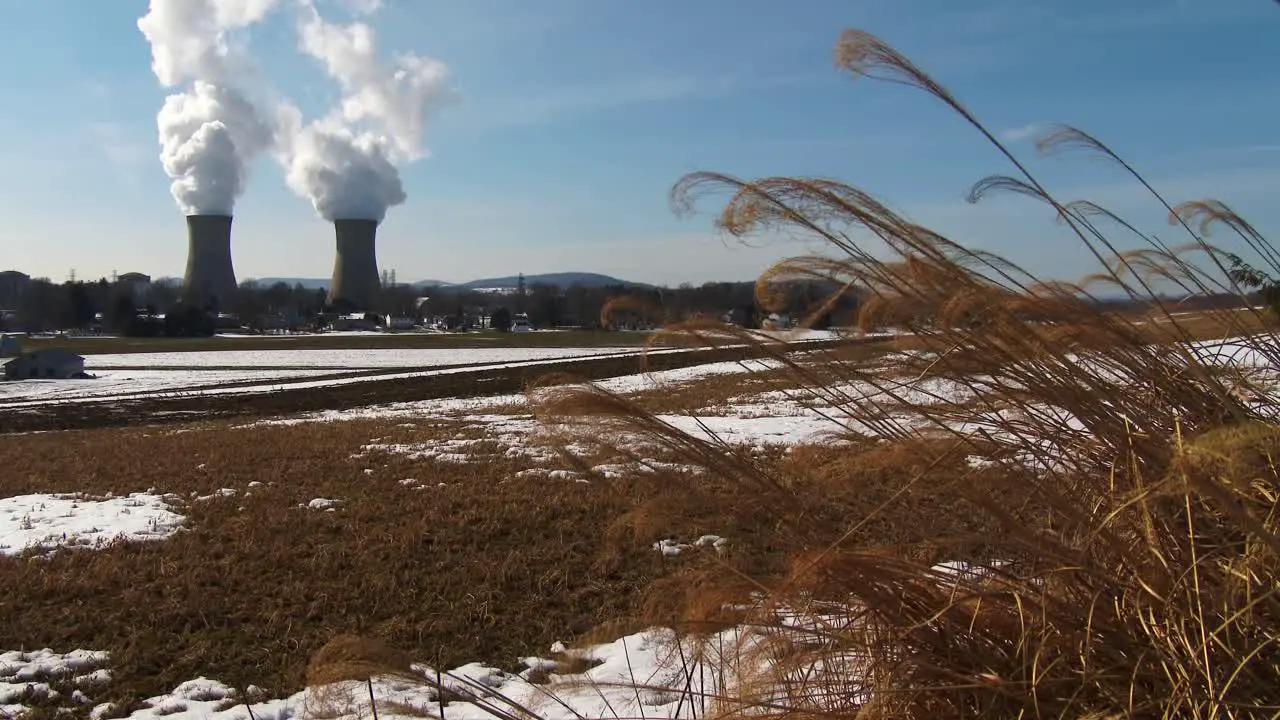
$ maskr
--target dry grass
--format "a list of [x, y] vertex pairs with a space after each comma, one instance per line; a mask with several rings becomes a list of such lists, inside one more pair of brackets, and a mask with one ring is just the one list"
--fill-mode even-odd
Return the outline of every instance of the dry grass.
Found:
[[421, 678], [412, 668], [414, 660], [408, 653], [390, 648], [387, 644], [377, 639], [350, 634], [344, 634], [334, 638], [322, 646], [310, 657], [306, 673], [306, 684], [311, 687], [352, 680], [365, 681], [378, 676], [402, 676], [417, 679]]
[[[1217, 201], [1171, 205], [1111, 149], [1080, 130], [1058, 127], [1037, 146], [1043, 151], [1085, 150], [1118, 164], [1148, 189], [1190, 241], [1174, 248], [1093, 203], [1060, 201], [948, 91], [904, 57], [866, 32], [849, 31], [838, 44], [837, 64], [852, 75], [903, 84], [939, 99], [1004, 155], [1017, 175], [988, 177], [973, 186], [971, 200], [1006, 191], [1040, 201], [1099, 262], [1099, 272], [1077, 283], [1045, 282], [1003, 258], [964, 246], [906, 220], [858, 188], [832, 180], [780, 177], [746, 181], [715, 173], [688, 175], [672, 192], [681, 210], [715, 190], [731, 195], [717, 223], [735, 236], [775, 226], [825, 239], [838, 257], [798, 258], [780, 263], [760, 280], [762, 299], [780, 278], [822, 279], [861, 295], [860, 324], [908, 331], [916, 352], [899, 354], [895, 363], [795, 363], [769, 342], [795, 385], [821, 401], [847, 442], [829, 463], [813, 457], [774, 467], [661, 422], [645, 406], [599, 391], [546, 384], [534, 394], [546, 419], [609, 440], [622, 432], [637, 434], [714, 474], [723, 491], [675, 490], [629, 515], [635, 523], [697, 521], [719, 515], [747, 518], [741, 529], [766, 527], [783, 572], [754, 572], [730, 561], [660, 584], [653, 600], [693, 621], [754, 623], [779, 637], [752, 661], [720, 668], [736, 681], [709, 711], [715, 717], [835, 718], [1207, 718], [1276, 717], [1280, 709], [1280, 431], [1273, 419], [1280, 348], [1272, 319], [1254, 309], [1179, 314], [1159, 293], [1241, 294], [1206, 235], [1210, 227], [1228, 230], [1276, 275], [1280, 257], [1254, 228]], [[1272, 371], [1269, 377], [1226, 365], [1191, 340], [1227, 335]], [[1152, 304], [1154, 315], [1140, 318], [1105, 311], [1090, 300], [1098, 287]], [[704, 322], [676, 328], [712, 344], [745, 334]], [[743, 602], [752, 590], [765, 597], [742, 617], [726, 617], [725, 602]], [[933, 534], [941, 511], [956, 519], [949, 531]], [[968, 563], [962, 572], [934, 567], [939, 559]], [[912, 394], [922, 382], [949, 390]]]
[[[782, 576], [787, 553], [800, 549], [792, 525], [765, 525], [770, 510], [747, 500], [725, 511], [736, 489], [713, 478], [680, 477], [679, 487], [663, 472], [579, 482], [514, 476], [533, 466], [529, 457], [509, 456], [485, 425], [444, 419], [418, 418], [243, 427], [218, 422], [0, 437], [1, 494], [76, 492], [97, 495], [147, 490], [179, 494], [189, 528], [162, 542], [116, 545], [100, 551], [0, 559], [0, 585], [12, 589], [0, 598], [1, 635], [29, 647], [90, 648], [111, 651], [112, 685], [94, 699], [115, 701], [123, 711], [198, 675], [216, 678], [235, 687], [264, 686], [273, 694], [291, 693], [307, 683], [362, 677], [391, 668], [403, 672], [410, 658], [445, 668], [477, 660], [515, 670], [517, 657], [543, 653], [554, 640], [609, 640], [659, 619], [671, 621], [673, 605], [648, 602], [649, 592], [663, 582], [674, 591], [727, 561], [744, 574]], [[921, 493], [914, 506], [861, 538], [874, 545], [890, 538], [913, 542], [954, 533], [982, 534], [984, 528], [942, 511], [959, 501], [949, 486]], [[813, 498], [836, 491], [848, 456], [833, 447], [752, 453], [751, 463], [813, 486]], [[666, 561], [649, 546], [661, 537], [693, 538], [708, 532], [732, 538], [732, 552], [716, 561], [711, 553]], [[371, 443], [435, 446], [461, 439], [477, 462], [442, 462], [368, 448]], [[892, 492], [902, 473], [895, 458], [864, 466], [866, 509]], [[853, 499], [813, 503], [803, 511], [827, 519]], [[341, 501], [332, 513], [298, 507], [319, 496]], [[615, 461], [618, 456], [605, 449], [582, 455], [585, 466]], [[667, 410], [695, 409], [707, 396], [691, 392], [682, 405], [665, 401]], [[910, 513], [928, 507], [943, 524], [920, 524]], [[586, 668], [572, 653], [564, 657], [563, 673]], [[687, 492], [695, 492], [706, 515], [693, 517]], [[669, 452], [653, 452], [649, 460], [676, 459]], [[713, 378], [715, 387], [730, 389], [731, 381]], [[214, 496], [222, 488], [235, 489], [234, 496]]]
[[[311, 654], [338, 635], [355, 633], [372, 637], [448, 666], [481, 659], [509, 668], [519, 656], [540, 652], [555, 640], [584, 634], [598, 624], [629, 615], [645, 585], [670, 570], [654, 552], [605, 552], [599, 541], [613, 519], [646, 495], [643, 486], [622, 481], [600, 486], [550, 480], [509, 480], [524, 464], [501, 458], [479, 465], [448, 465], [396, 456], [353, 458], [372, 437], [401, 441], [453, 436], [455, 428], [408, 428], [389, 423], [353, 422], [245, 429], [222, 426], [90, 431], [0, 438], [0, 462], [8, 469], [0, 483], [4, 496], [38, 492], [128, 493], [154, 488], [186, 497], [234, 487], [238, 495], [191, 502], [183, 509], [189, 528], [162, 542], [118, 545], [98, 552], [58, 552], [48, 557], [0, 558], [0, 635], [13, 645], [108, 649], [115, 678], [108, 698], [127, 707], [202, 674], [241, 687], [256, 683], [278, 694], [301, 688]], [[319, 512], [297, 507], [319, 496], [342, 500], [336, 513]], [[399, 483], [410, 476], [426, 487], [415, 491]]]

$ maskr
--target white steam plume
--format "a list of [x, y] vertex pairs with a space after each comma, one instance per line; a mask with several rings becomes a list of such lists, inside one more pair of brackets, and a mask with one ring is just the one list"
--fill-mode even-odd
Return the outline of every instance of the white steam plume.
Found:
[[236, 199], [243, 193], [249, 163], [259, 154], [273, 145], [274, 130], [260, 118], [256, 108], [230, 80], [243, 70], [243, 60], [229, 44], [227, 32], [257, 23], [273, 8], [277, 0], [151, 0], [148, 13], [137, 24], [152, 46], [152, 69], [164, 88], [189, 84], [180, 92], [169, 96], [157, 116], [162, 165], [172, 181], [171, 192], [185, 214], [231, 214]]
[[290, 136], [286, 166], [286, 181], [294, 191], [310, 200], [318, 213], [327, 220], [344, 219], [367, 219], [382, 222], [388, 208], [403, 203], [406, 197], [397, 169], [392, 163], [380, 137], [368, 132], [356, 133], [340, 123], [324, 119], [303, 127], [299, 116], [292, 112], [282, 120], [296, 129]]
[[[302, 0], [302, 13], [299, 23], [300, 50], [322, 63], [326, 71], [342, 90], [342, 103], [329, 116], [304, 126], [296, 110], [288, 110], [283, 124], [295, 128], [286, 146], [279, 148], [289, 187], [308, 199], [324, 219], [384, 219], [388, 208], [403, 203], [406, 198], [396, 165], [423, 159], [422, 137], [427, 116], [433, 105], [447, 94], [447, 68], [438, 61], [413, 54], [401, 54], [388, 64], [378, 57], [376, 35], [369, 25], [360, 21], [344, 26], [324, 21], [310, 0]], [[378, 3], [365, 2], [366, 10], [376, 9]]]

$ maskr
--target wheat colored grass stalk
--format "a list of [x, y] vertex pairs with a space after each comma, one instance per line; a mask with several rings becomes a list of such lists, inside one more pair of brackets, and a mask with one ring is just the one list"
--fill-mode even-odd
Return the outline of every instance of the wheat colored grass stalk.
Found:
[[[762, 587], [765, 599], [746, 622], [784, 632], [790, 650], [738, 672], [733, 698], [714, 702], [720, 717], [828, 718], [1176, 718], [1275, 717], [1280, 711], [1280, 525], [1276, 378], [1222, 362], [1221, 351], [1199, 342], [1196, 322], [1212, 322], [1243, 353], [1280, 368], [1280, 341], [1224, 269], [1222, 250], [1206, 242], [1207, 228], [1222, 224], [1273, 268], [1280, 257], [1259, 231], [1218, 201], [1171, 204], [1104, 143], [1076, 128], [1057, 127], [1038, 144], [1044, 154], [1083, 149], [1119, 162], [1193, 238], [1173, 247], [1088, 199], [1063, 203], [945, 87], [877, 37], [855, 29], [839, 39], [836, 64], [850, 74], [905, 85], [940, 99], [1007, 158], [1017, 173], [987, 177], [970, 189], [973, 201], [996, 191], [1041, 201], [1099, 263], [1096, 272], [1076, 282], [1042, 279], [1003, 257], [966, 246], [907, 220], [862, 189], [830, 179], [776, 177], [748, 180], [706, 171], [684, 177], [672, 188], [672, 206], [684, 214], [714, 195], [728, 196], [715, 223], [734, 237], [777, 228], [825, 240], [831, 255], [783, 260], [761, 278], [757, 294], [766, 306], [785, 282], [823, 280], [834, 292], [819, 308], [854, 296], [862, 329], [895, 328], [903, 346], [890, 361], [847, 362], [838, 348], [799, 356], [787, 344], [705, 320], [673, 327], [663, 336], [697, 343], [750, 345], [790, 376], [793, 391], [830, 420], [837, 443], [824, 449], [826, 461], [782, 470], [755, 462], [729, 443], [687, 434], [626, 398], [582, 385], [546, 383], [533, 393], [544, 420], [571, 428], [570, 437], [624, 445], [628, 432], [710, 473], [728, 490], [679, 488], [650, 514], [702, 513], [773, 528], [790, 561], [786, 572], [755, 575], [733, 566], [690, 575], [700, 597], [685, 608], [709, 617], [706, 599]], [[867, 543], [868, 529], [925, 490], [945, 487], [954, 511], [994, 529], [980, 538], [941, 534], [928, 544]], [[1186, 294], [1180, 301], [1230, 296], [1244, 309], [1206, 310], [1189, 320], [1160, 291], [1169, 287]], [[1145, 313], [1115, 311], [1091, 293], [1097, 287], [1122, 294]], [[859, 483], [898, 482], [880, 504], [861, 504]], [[805, 623], [778, 621], [780, 607]], [[942, 525], [939, 519], [919, 514], [913, 522]]]

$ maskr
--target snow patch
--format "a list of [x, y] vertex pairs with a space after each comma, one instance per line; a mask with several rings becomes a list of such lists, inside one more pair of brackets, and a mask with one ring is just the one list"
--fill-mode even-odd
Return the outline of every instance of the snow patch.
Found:
[[717, 553], [722, 553], [728, 548], [728, 540], [718, 535], [707, 534], [701, 536], [691, 543], [684, 543], [672, 538], [663, 539], [653, 543], [652, 548], [666, 557], [674, 557], [690, 551], [706, 548], [711, 548]]
[[79, 548], [99, 548], [116, 541], [160, 540], [180, 530], [184, 518], [171, 510], [167, 501], [174, 496], [146, 493], [134, 493], [124, 497], [91, 498], [81, 494], [62, 495], [34, 494], [0, 499], [0, 555], [16, 555], [30, 549], [50, 550], [62, 547]]
[[16, 717], [27, 710], [30, 703], [64, 700], [76, 705], [86, 705], [91, 702], [85, 691], [91, 692], [110, 681], [110, 672], [102, 668], [108, 658], [106, 652], [77, 650], [64, 654], [56, 653], [49, 649], [28, 652], [16, 651], [0, 652], [0, 717]]

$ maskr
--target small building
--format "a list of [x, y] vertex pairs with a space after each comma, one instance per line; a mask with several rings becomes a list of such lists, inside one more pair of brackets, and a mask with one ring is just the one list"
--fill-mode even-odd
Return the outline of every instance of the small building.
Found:
[[16, 337], [6, 334], [0, 334], [0, 358], [12, 358], [17, 357], [22, 354], [21, 345], [20, 341]]
[[363, 313], [351, 313], [338, 315], [330, 321], [331, 328], [336, 331], [375, 331], [379, 329], [377, 322]]
[[767, 330], [789, 330], [794, 328], [794, 322], [789, 314], [772, 313], [761, 322], [761, 328]]
[[44, 348], [22, 354], [7, 361], [4, 365], [4, 379], [9, 380], [42, 379], [65, 379], [85, 377], [85, 361], [82, 356], [62, 348]]
[[410, 331], [416, 329], [417, 325], [415, 318], [404, 316], [396, 316], [388, 314], [384, 319], [384, 327], [389, 331]]
[[150, 291], [152, 283], [152, 278], [148, 275], [137, 272], [130, 272], [119, 275], [116, 281], [129, 290], [129, 294], [136, 299], [141, 299], [147, 297]]
[[233, 313], [219, 312], [214, 318], [216, 330], [220, 331], [227, 330], [235, 330], [241, 328], [243, 324], [239, 316]]

